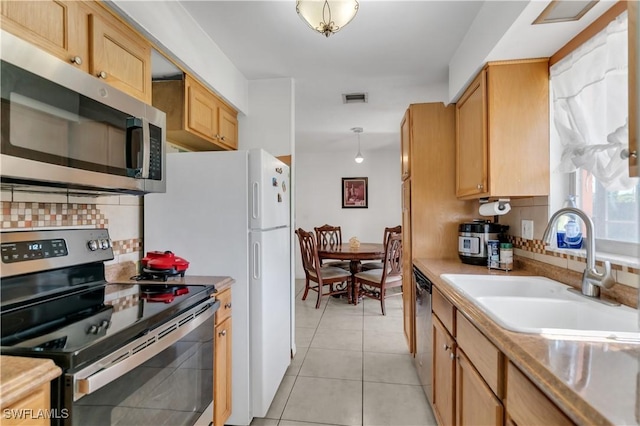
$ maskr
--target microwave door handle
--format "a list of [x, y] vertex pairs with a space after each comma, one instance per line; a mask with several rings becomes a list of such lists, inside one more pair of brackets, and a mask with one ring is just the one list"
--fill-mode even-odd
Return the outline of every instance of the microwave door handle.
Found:
[[[126, 166], [127, 170], [127, 176], [139, 179], [146, 179], [149, 177], [150, 161], [150, 131], [149, 121], [145, 118], [136, 118], [132, 117], [127, 119], [127, 127], [126, 154], [127, 162]], [[134, 138], [133, 137], [134, 130], [139, 130], [142, 134], [142, 145], [137, 153], [132, 151]]]
[[141, 174], [140, 178], [145, 179], [149, 179], [150, 159], [150, 127], [148, 119], [142, 117], [143, 131], [142, 166]]

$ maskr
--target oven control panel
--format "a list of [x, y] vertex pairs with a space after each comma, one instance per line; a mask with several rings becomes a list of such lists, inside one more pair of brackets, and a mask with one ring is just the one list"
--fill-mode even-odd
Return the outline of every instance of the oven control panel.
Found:
[[37, 259], [43, 259], [68, 255], [68, 251], [66, 243], [64, 239], [54, 239], [50, 240], [43, 240], [25, 241], [9, 243], [2, 243], [0, 251], [1, 258], [4, 263], [9, 263], [25, 261]]
[[114, 258], [113, 247], [107, 228], [86, 229], [60, 229], [29, 231], [7, 231], [1, 233], [0, 260], [2, 267], [0, 271], [1, 278], [62, 268], [90, 263], [108, 261]]

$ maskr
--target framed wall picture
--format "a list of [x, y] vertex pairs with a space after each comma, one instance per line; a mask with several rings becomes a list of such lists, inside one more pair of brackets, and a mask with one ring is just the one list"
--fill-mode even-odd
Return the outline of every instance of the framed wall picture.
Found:
[[368, 177], [348, 177], [346, 178], [342, 178], [342, 208], [368, 208]]

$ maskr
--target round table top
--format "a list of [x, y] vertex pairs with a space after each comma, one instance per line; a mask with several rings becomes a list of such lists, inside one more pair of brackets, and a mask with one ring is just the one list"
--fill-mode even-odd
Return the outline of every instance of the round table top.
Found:
[[349, 260], [371, 260], [384, 259], [385, 251], [384, 244], [378, 243], [361, 243], [359, 247], [351, 247], [349, 243], [344, 243], [340, 245], [336, 245], [318, 246], [318, 254], [320, 258], [328, 259]]

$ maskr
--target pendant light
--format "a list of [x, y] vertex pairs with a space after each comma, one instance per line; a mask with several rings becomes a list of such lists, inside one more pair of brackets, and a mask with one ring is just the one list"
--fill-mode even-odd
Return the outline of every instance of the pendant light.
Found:
[[360, 133], [364, 132], [363, 131], [363, 128], [359, 127], [355, 127], [351, 129], [353, 132], [357, 134], [358, 142], [358, 151], [354, 161], [357, 163], [361, 163], [364, 161], [364, 157], [362, 155], [360, 147]]
[[296, 4], [296, 11], [301, 18], [315, 31], [328, 37], [332, 34], [337, 33], [353, 19], [358, 11], [359, 5], [357, 0], [298, 0]]

